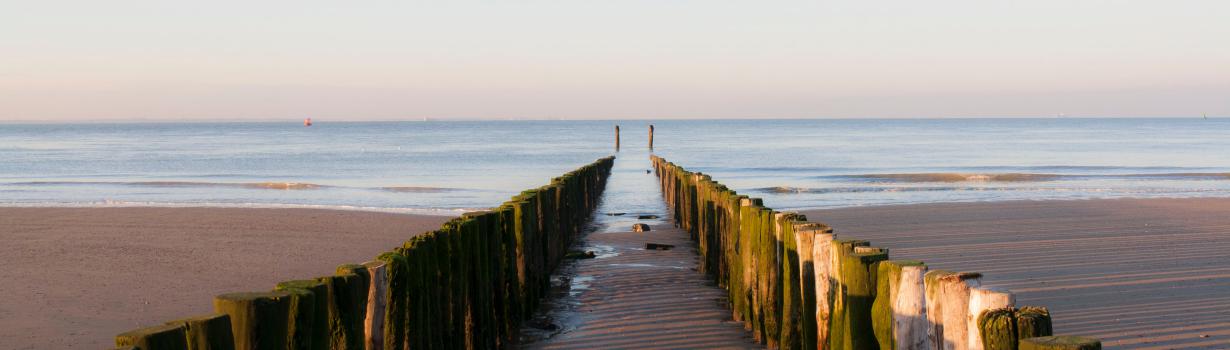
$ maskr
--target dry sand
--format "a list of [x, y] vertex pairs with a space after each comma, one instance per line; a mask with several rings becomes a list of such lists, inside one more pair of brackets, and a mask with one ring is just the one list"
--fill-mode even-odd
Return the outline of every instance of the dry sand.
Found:
[[1039, 305], [1051, 307], [1057, 333], [1100, 337], [1108, 348], [1164, 349], [1179, 348], [1230, 348], [1230, 199], [1117, 199], [1074, 201], [1034, 201], [890, 206], [808, 211], [807, 218], [831, 224], [840, 237], [865, 239], [891, 250], [890, 256], [896, 259], [916, 259], [926, 261], [931, 268], [984, 272], [984, 284], [1005, 287], [1017, 293], [1019, 305]]
[[448, 217], [304, 209], [155, 208], [0, 208], [0, 325], [1, 349], [97, 349], [111, 347], [114, 334], [135, 328], [212, 311], [212, 296], [223, 292], [268, 290], [278, 281], [330, 275], [339, 264], [364, 262], [417, 234], [438, 227]]

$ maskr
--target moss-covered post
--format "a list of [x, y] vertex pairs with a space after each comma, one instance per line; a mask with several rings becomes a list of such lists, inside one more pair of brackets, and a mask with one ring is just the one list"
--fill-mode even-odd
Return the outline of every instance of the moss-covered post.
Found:
[[833, 333], [830, 339], [830, 349], [841, 350], [874, 349], [878, 347], [872, 325], [871, 309], [875, 298], [878, 263], [888, 259], [888, 250], [866, 246], [867, 241], [839, 241], [840, 249], [836, 252], [837, 264], [837, 280], [839, 291], [835, 298], [832, 326]]
[[1000, 308], [988, 309], [981, 312], [976, 322], [980, 340], [979, 348], [986, 350], [1017, 350], [1017, 340], [1018, 342], [1015, 318], [1015, 312], [1014, 308]]
[[361, 350], [365, 348], [364, 322], [366, 318], [367, 290], [369, 285], [366, 268], [361, 265], [348, 264], [337, 268], [337, 275], [319, 278], [327, 287], [329, 296], [329, 320], [331, 332], [330, 345], [332, 349], [341, 350]]
[[309, 350], [313, 348], [313, 334], [319, 332], [312, 326], [315, 321], [316, 295], [309, 290], [300, 288], [292, 288], [278, 289], [274, 287], [276, 291], [288, 293], [290, 299], [288, 304], [287, 349], [301, 350]]
[[758, 206], [758, 216], [761, 221], [759, 229], [759, 245], [757, 263], [759, 272], [758, 281], [758, 292], [765, 343], [772, 348], [777, 348], [781, 331], [781, 279], [780, 246], [776, 237], [776, 229], [775, 212], [762, 206]]
[[[989, 310], [1005, 308], [1011, 309], [1015, 307], [1015, 296], [1011, 293], [1005, 290], [982, 287], [978, 287], [970, 290], [970, 294], [968, 310], [966, 317], [969, 339], [969, 350], [983, 350], [984, 341], [980, 330], [979, 319], [982, 313]], [[1015, 339], [1015, 328], [1010, 331], [1006, 330], [997, 330], [994, 334], [1007, 334]], [[997, 344], [1002, 344], [1012, 341], [1005, 339], [993, 340]]]
[[968, 350], [969, 330], [967, 326], [967, 318], [970, 296], [970, 290], [981, 285], [981, 274], [975, 273], [957, 273], [941, 270], [935, 270], [927, 273], [924, 277], [926, 291], [928, 326], [928, 340], [932, 345], [932, 349], [943, 350]]
[[735, 315], [737, 320], [742, 320], [746, 329], [753, 332], [754, 337], [759, 327], [752, 326], [755, 322], [753, 311], [753, 292], [755, 284], [755, 266], [753, 261], [754, 233], [757, 221], [753, 215], [754, 210], [750, 198], [742, 197], [739, 199], [740, 221], [740, 227], [738, 231], [738, 250], [737, 257], [739, 270], [733, 278], [737, 279], [737, 283], [732, 283], [731, 298], [735, 306]]
[[1047, 337], [1040, 337], [1024, 339], [1020, 340], [1019, 346], [1018, 350], [1102, 350], [1101, 342], [1097, 339], [1084, 337], [1072, 336], [1049, 336]]
[[184, 327], [179, 324], [166, 324], [141, 328], [119, 334], [115, 338], [115, 345], [118, 347], [133, 346], [141, 349], [187, 349], [188, 345]]
[[802, 334], [804, 305], [800, 285], [800, 275], [799, 252], [794, 230], [795, 223], [805, 218], [796, 213], [776, 213], [775, 218], [776, 245], [779, 247], [780, 269], [779, 275], [780, 279], [779, 285], [781, 301], [779, 307], [781, 318], [779, 349], [801, 349], [804, 343]]
[[[407, 260], [403, 254], [396, 252], [386, 252], [375, 258], [384, 265], [385, 279], [385, 292], [383, 297], [385, 301], [384, 314], [384, 326], [380, 329], [384, 343], [381, 349], [388, 350], [401, 350], [407, 348], [406, 344], [409, 314], [407, 308], [410, 296], [407, 286], [409, 282]], [[372, 272], [370, 266], [368, 272]]]
[[231, 320], [232, 332], [237, 350], [281, 350], [287, 348], [288, 328], [289, 322], [288, 318], [291, 300], [290, 293], [274, 291], [276, 292], [246, 293], [232, 293], [215, 296], [214, 303], [215, 312], [227, 314]]
[[880, 350], [907, 349], [921, 349], [927, 347], [927, 325], [925, 314], [923, 284], [923, 277], [927, 268], [921, 261], [909, 261], [891, 260], [881, 262], [878, 267], [877, 276], [877, 292], [873, 307], [873, 327]]
[[431, 325], [430, 316], [432, 312], [429, 283], [434, 282], [434, 277], [430, 275], [430, 262], [425, 258], [428, 250], [423, 234], [404, 243], [402, 247], [395, 250], [403, 256], [406, 275], [404, 288], [407, 295], [405, 308], [406, 320], [404, 343], [404, 349], [431, 349]]
[[1038, 337], [1053, 336], [1051, 316], [1048, 309], [1044, 307], [1025, 306], [1018, 309], [1015, 315], [1018, 334], [1018, 339], [1024, 339]]
[[[296, 341], [295, 344], [303, 344], [314, 350], [325, 350], [330, 348], [329, 302], [328, 285], [318, 280], [296, 280], [278, 283], [273, 290], [280, 291], [303, 290], [312, 294], [310, 317], [305, 318], [306, 314], [298, 306], [304, 299], [298, 299], [292, 304], [293, 324], [287, 327], [292, 338], [298, 336], [302, 337], [305, 331], [308, 339], [304, 341]], [[293, 295], [303, 295], [299, 293], [290, 293]]]
[[234, 349], [234, 340], [229, 316], [225, 314], [211, 314], [167, 322], [166, 325], [179, 326], [184, 328], [188, 350], [229, 350]]

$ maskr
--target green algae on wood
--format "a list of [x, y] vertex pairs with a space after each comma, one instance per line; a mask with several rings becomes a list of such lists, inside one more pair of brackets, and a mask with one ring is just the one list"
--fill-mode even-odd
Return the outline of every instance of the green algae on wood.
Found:
[[878, 348], [872, 323], [871, 310], [875, 295], [876, 276], [879, 262], [888, 259], [887, 249], [866, 247], [867, 242], [854, 240], [837, 241], [842, 248], [838, 250], [836, 256], [839, 293], [835, 298], [831, 328], [834, 332], [830, 338], [830, 349], [837, 350], [874, 349]]
[[878, 263], [876, 293], [872, 308], [872, 324], [875, 336], [880, 349], [915, 349], [926, 345], [926, 322], [923, 308], [922, 279], [926, 267], [921, 261], [903, 260], [891, 260]]
[[365, 349], [363, 325], [366, 309], [367, 279], [355, 274], [343, 274], [317, 279], [325, 284], [328, 290], [328, 312], [330, 335], [330, 348], [337, 350], [360, 350]]
[[[1011, 309], [1015, 309], [1015, 296], [1006, 290], [994, 288], [982, 287], [970, 288], [969, 302], [967, 314], [968, 336], [968, 349], [973, 350], [983, 350], [984, 341], [982, 337], [983, 333], [980, 328], [979, 318], [985, 311], [1004, 308]], [[1015, 329], [1012, 329], [1012, 336], [1015, 337]]]
[[318, 330], [314, 328], [316, 316], [315, 312], [317, 305], [316, 294], [307, 289], [297, 288], [275, 288], [276, 291], [289, 293], [290, 297], [288, 308], [287, 341], [287, 349], [304, 350], [314, 349], [313, 344], [315, 334], [328, 334], [322, 330]]
[[997, 308], [983, 311], [978, 318], [977, 323], [980, 334], [982, 350], [1017, 350], [1017, 333], [1014, 308]]
[[799, 252], [794, 230], [794, 223], [802, 217], [794, 213], [778, 213], [775, 217], [775, 223], [776, 243], [779, 248], [780, 264], [779, 283], [781, 301], [779, 307], [781, 318], [780, 340], [778, 346], [782, 349], [799, 349], [803, 347], [804, 304], [800, 287], [800, 275]]
[[408, 289], [409, 275], [408, 259], [399, 252], [385, 252], [375, 258], [385, 264], [386, 280], [384, 326], [382, 330], [383, 350], [401, 350], [407, 348], [407, 334], [409, 326], [408, 320], [409, 316], [407, 309], [410, 293]]
[[291, 301], [291, 294], [284, 292], [268, 292], [230, 293], [216, 296], [214, 300], [214, 307], [216, 312], [226, 314], [230, 317], [236, 349], [245, 350], [281, 350], [287, 348], [288, 328], [289, 322], [288, 317]]
[[1045, 337], [1040, 337], [1020, 339], [1018, 350], [1099, 350], [1102, 348], [1100, 340], [1092, 338], [1073, 336], [1049, 336]]
[[[310, 349], [319, 350], [329, 349], [330, 336], [328, 286], [319, 280], [292, 280], [278, 283], [274, 289], [278, 291], [285, 291], [296, 289], [307, 291], [313, 294], [310, 327], [303, 327], [304, 324], [297, 324], [287, 327], [296, 330], [291, 332], [293, 338], [296, 331], [302, 329], [311, 329], [309, 340], [303, 344], [310, 344]], [[299, 311], [300, 316], [304, 315]]]
[[1019, 307], [1016, 313], [1016, 320], [1018, 335], [1018, 339], [1024, 339], [1038, 337], [1053, 336], [1051, 316], [1048, 309], [1044, 307], [1029, 306]]
[[141, 349], [188, 349], [187, 339], [184, 328], [182, 324], [166, 324], [141, 328], [125, 332], [120, 334], [115, 337], [115, 345], [118, 347], [131, 346]]
[[234, 338], [232, 334], [231, 323], [229, 316], [225, 314], [211, 314], [167, 322], [168, 325], [181, 325], [184, 329], [188, 350], [227, 350], [234, 349]]

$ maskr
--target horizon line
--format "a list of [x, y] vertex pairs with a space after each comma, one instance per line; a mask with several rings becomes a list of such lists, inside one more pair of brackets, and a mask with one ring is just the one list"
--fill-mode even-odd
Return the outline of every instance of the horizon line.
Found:
[[222, 118], [213, 118], [197, 117], [182, 119], [160, 118], [108, 118], [86, 119], [0, 119], [0, 123], [13, 124], [69, 124], [146, 123], [250, 123], [301, 122], [305, 119], [312, 119], [313, 123], [396, 122], [460, 122], [483, 121], [652, 121], [719, 120], [928, 120], [951, 119], [957, 120], [990, 119], [1163, 119], [1222, 119], [1226, 116], [1151, 116], [1054, 115], [1050, 116], [959, 116], [881, 117], [874, 116], [858, 117], [657, 117], [603, 118], [564, 117], [509, 117], [505, 118], [461, 117], [413, 117], [338, 119], [332, 119], [325, 117], [269, 117], [247, 118], [240, 117]]

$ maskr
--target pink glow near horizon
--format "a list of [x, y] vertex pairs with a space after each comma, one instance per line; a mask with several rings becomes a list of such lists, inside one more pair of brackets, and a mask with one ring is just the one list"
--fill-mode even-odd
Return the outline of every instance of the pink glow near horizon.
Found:
[[639, 1], [566, 1], [409, 3], [304, 1], [180, 3], [153, 1], [99, 2], [35, 2], [0, 5], [0, 120], [206, 119], [217, 118], [417, 119], [422, 118], [626, 118], [1055, 116], [1230, 116], [1230, 44], [1230, 22], [1223, 20], [1230, 4], [1223, 1], [945, 1], [833, 2]]

